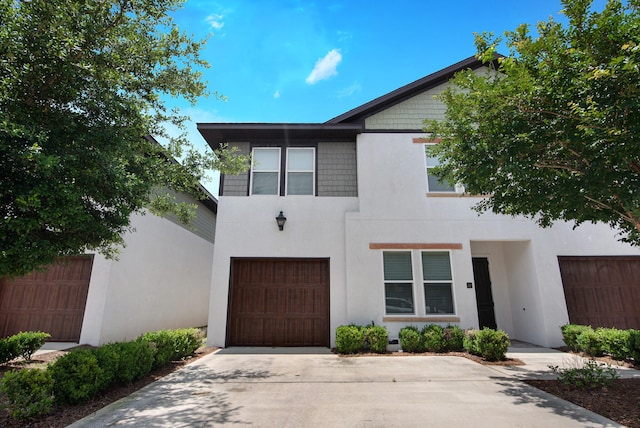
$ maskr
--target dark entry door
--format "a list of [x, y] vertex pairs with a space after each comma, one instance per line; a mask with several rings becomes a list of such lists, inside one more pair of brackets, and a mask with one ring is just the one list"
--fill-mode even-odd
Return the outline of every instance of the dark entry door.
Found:
[[488, 264], [488, 258], [476, 258], [472, 258], [477, 306], [479, 322], [480, 328], [487, 327], [495, 330], [497, 327], [495, 319], [494, 306], [492, 295]]

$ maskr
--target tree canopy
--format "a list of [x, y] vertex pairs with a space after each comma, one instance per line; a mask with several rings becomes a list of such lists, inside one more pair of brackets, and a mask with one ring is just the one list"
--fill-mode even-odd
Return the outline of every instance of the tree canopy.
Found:
[[621, 240], [640, 246], [640, 1], [609, 0], [602, 11], [594, 11], [591, 0], [563, 0], [564, 12], [569, 21], [564, 25], [552, 19], [537, 24], [537, 36], [532, 35], [527, 25], [521, 25], [514, 31], [504, 33], [508, 56], [497, 55], [496, 50], [502, 39], [486, 33], [476, 36], [478, 55], [490, 69], [487, 73], [461, 72], [452, 79], [452, 86], [440, 96], [447, 108], [444, 121], [426, 121], [425, 130], [443, 139], [433, 150], [444, 164], [435, 172], [451, 182], [463, 183], [468, 193], [488, 195], [476, 207], [479, 211], [490, 210], [497, 213], [535, 217], [541, 226], [548, 226], [557, 220], [573, 221], [576, 225], [586, 222], [605, 222], [619, 231]]
[[[180, 31], [169, 15], [180, 6], [183, 0], [0, 0], [0, 276], [26, 273], [61, 256], [95, 249], [110, 255], [122, 242], [122, 234], [130, 229], [130, 215], [148, 208], [160, 214], [172, 211], [186, 218], [189, 210], [169, 197], [166, 189], [194, 193], [208, 168], [236, 171], [243, 168], [246, 160], [229, 152], [199, 153], [185, 138], [184, 125], [185, 117], [169, 109], [165, 100], [169, 97], [181, 97], [193, 103], [200, 97], [208, 94], [199, 69], [209, 65], [199, 56], [205, 41], [194, 41], [190, 35]], [[180, 136], [169, 136], [168, 125], [183, 130]], [[160, 146], [149, 134], [166, 143]]]

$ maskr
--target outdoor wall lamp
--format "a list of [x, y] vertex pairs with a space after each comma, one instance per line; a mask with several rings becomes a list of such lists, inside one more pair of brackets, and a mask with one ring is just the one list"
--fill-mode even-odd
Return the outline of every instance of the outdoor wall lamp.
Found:
[[282, 231], [284, 227], [285, 221], [286, 223], [287, 218], [284, 216], [282, 211], [280, 211], [279, 215], [276, 217], [275, 218], [276, 221], [280, 231]]

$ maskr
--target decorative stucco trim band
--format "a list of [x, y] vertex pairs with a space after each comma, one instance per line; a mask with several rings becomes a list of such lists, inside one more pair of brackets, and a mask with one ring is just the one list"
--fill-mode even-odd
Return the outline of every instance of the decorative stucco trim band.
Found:
[[462, 250], [462, 243], [370, 243], [368, 247], [372, 250], [388, 250], [405, 249], [428, 250]]
[[439, 143], [442, 141], [441, 138], [433, 138], [435, 139], [420, 137], [422, 138], [413, 138], [413, 143], [422, 144], [427, 144], [429, 143], [434, 144]]
[[460, 318], [455, 316], [441, 316], [439, 317], [383, 317], [383, 322], [405, 322], [403, 323], [410, 322], [460, 322]]

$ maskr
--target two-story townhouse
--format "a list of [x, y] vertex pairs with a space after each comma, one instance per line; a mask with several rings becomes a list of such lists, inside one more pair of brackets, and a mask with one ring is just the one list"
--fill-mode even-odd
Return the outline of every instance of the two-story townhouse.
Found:
[[571, 224], [559, 223], [548, 229], [541, 229], [530, 219], [509, 217], [487, 213], [479, 215], [470, 208], [481, 199], [463, 193], [462, 187], [438, 182], [429, 171], [438, 162], [425, 154], [426, 137], [422, 130], [424, 118], [442, 118], [445, 108], [434, 96], [443, 91], [454, 72], [468, 68], [485, 73], [486, 68], [472, 57], [396, 90], [326, 122], [314, 124], [260, 123], [202, 123], [197, 127], [212, 148], [225, 142], [253, 155], [254, 165], [248, 173], [221, 178], [216, 244], [214, 252], [208, 338], [210, 346], [334, 346], [336, 326], [349, 323], [385, 325], [393, 338], [404, 325], [457, 324], [464, 328], [488, 326], [505, 330], [513, 338], [545, 346], [561, 345], [560, 326], [569, 321], [640, 328], [639, 297], [640, 251], [616, 240], [615, 231], [603, 225], [584, 225], [574, 230]]

